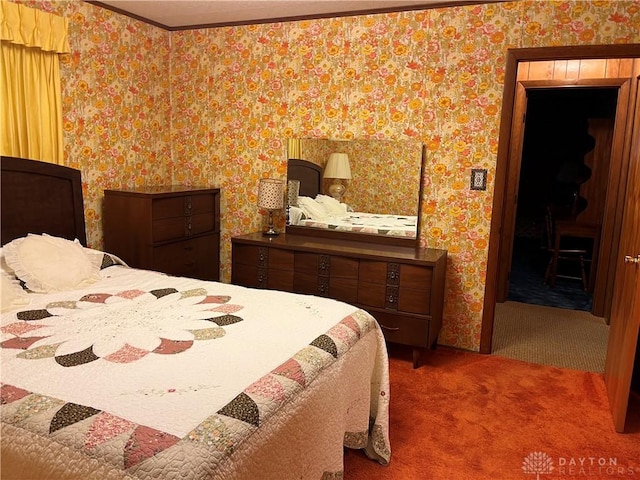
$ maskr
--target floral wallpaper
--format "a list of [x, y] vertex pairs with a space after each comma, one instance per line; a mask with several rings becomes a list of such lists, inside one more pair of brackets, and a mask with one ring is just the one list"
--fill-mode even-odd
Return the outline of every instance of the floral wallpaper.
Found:
[[[421, 245], [448, 250], [444, 323], [439, 343], [477, 351], [479, 347], [506, 49], [566, 45], [640, 43], [640, 2], [636, 0], [526, 0], [363, 16], [172, 32], [166, 31], [80, 1], [28, 1], [24, 4], [69, 17], [71, 54], [62, 59], [63, 110], [67, 164], [82, 170], [89, 241], [96, 249], [102, 244], [101, 214], [102, 190], [142, 184], [173, 183], [212, 185], [222, 187], [222, 280], [230, 279], [230, 237], [259, 229], [261, 219], [255, 202], [259, 177], [286, 178], [286, 138], [375, 138], [391, 140], [416, 139], [427, 146], [427, 159], [422, 179]], [[470, 168], [488, 168], [489, 178], [487, 191], [469, 191]]]

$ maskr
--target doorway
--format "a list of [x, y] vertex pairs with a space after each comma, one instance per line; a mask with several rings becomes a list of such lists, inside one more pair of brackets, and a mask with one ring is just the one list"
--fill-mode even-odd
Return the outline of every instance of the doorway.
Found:
[[552, 283], [547, 273], [551, 256], [550, 250], [553, 242], [549, 219], [549, 208], [564, 211], [575, 221], [601, 226], [603, 222], [604, 208], [609, 178], [610, 159], [618, 93], [618, 88], [576, 88], [528, 88], [519, 183], [517, 193], [515, 223], [511, 264], [508, 281], [507, 300], [523, 303], [591, 312], [593, 308], [593, 294], [595, 267], [594, 260], [598, 257], [593, 240], [581, 238], [567, 238], [567, 247], [586, 252], [557, 262], [558, 277]]
[[550, 275], [556, 216], [569, 225], [592, 225], [599, 232], [602, 225], [609, 178], [613, 133], [617, 108], [618, 88], [581, 86], [550, 85], [525, 88], [526, 103], [522, 131], [522, 153], [511, 158], [520, 164], [512, 166], [519, 171], [516, 188], [513, 236], [502, 241], [510, 243], [511, 254], [505, 302], [497, 305], [492, 350], [492, 354], [529, 362], [599, 373], [604, 373], [608, 330], [605, 319], [592, 315], [594, 281], [600, 244], [592, 238], [563, 237], [561, 247], [569, 252], [558, 261], [556, 279]]

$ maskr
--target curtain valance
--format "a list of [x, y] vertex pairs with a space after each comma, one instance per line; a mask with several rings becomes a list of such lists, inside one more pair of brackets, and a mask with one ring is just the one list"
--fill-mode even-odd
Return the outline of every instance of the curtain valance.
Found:
[[44, 51], [59, 53], [69, 53], [70, 49], [67, 36], [68, 22], [66, 18], [36, 9], [27, 7], [23, 5], [1, 0], [0, 5], [0, 39], [15, 44], [38, 48]]

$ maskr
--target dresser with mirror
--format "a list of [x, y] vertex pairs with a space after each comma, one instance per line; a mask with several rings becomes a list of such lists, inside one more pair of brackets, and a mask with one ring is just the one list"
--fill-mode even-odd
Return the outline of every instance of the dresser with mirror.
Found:
[[[294, 218], [279, 236], [266, 236], [259, 232], [232, 237], [232, 282], [241, 285], [329, 297], [353, 304], [370, 312], [378, 321], [387, 341], [412, 347], [414, 368], [419, 365], [422, 352], [429, 348], [435, 348], [442, 321], [447, 250], [418, 247], [418, 238], [422, 171], [425, 159], [423, 144], [415, 141], [300, 139], [289, 142], [288, 185], [296, 185], [297, 198], [287, 195], [287, 206]], [[338, 160], [348, 159], [349, 168], [347, 175], [327, 164], [335, 152]], [[336, 181], [335, 175], [345, 188], [339, 197], [331, 195], [331, 187]], [[315, 215], [320, 206], [326, 210]]]

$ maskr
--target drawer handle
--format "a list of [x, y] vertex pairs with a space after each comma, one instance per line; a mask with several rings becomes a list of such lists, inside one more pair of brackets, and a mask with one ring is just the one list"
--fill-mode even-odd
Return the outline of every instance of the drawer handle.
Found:
[[395, 303], [395, 297], [390, 295], [388, 298], [388, 302], [392, 304]]
[[266, 257], [266, 255], [262, 253], [260, 253], [259, 256], [259, 261], [264, 261]]
[[393, 331], [397, 331], [401, 329], [398, 327], [389, 327], [382, 324], [379, 324], [382, 329], [384, 330]]

